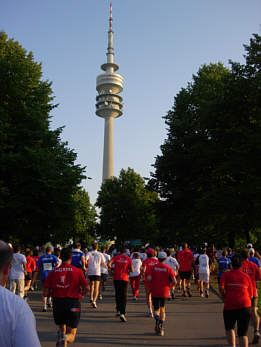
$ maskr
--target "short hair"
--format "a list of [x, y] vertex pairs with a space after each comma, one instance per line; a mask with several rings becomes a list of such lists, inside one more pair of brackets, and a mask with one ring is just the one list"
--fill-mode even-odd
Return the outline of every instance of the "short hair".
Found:
[[188, 248], [188, 244], [185, 242], [182, 244], [182, 248], [183, 250]]
[[76, 243], [76, 248], [81, 248], [81, 243], [79, 242]]
[[140, 257], [138, 253], [136, 252], [134, 252], [133, 257], [133, 259], [139, 259]]
[[39, 253], [37, 249], [34, 249], [33, 252], [33, 256], [38, 256]]
[[234, 255], [231, 259], [231, 261], [233, 269], [239, 269], [242, 265], [243, 258], [241, 254], [238, 254]]
[[16, 252], [21, 251], [21, 246], [19, 244], [15, 244], [13, 247], [14, 253], [18, 253]]
[[172, 253], [169, 248], [168, 250], [167, 248], [166, 252], [167, 256], [171, 256], [171, 252]]
[[0, 270], [2, 270], [7, 264], [11, 262], [13, 257], [12, 250], [9, 245], [4, 242], [5, 241], [0, 240]]
[[127, 250], [126, 249], [124, 246], [120, 246], [118, 249], [118, 250], [120, 254], [125, 253], [126, 253]]
[[32, 252], [31, 249], [27, 249], [25, 253], [26, 256], [32, 256]]
[[249, 249], [247, 248], [245, 248], [241, 250], [240, 253], [241, 257], [244, 259], [248, 259], [250, 255], [249, 253]]
[[61, 254], [60, 256], [63, 262], [69, 260], [72, 256], [72, 249], [67, 247], [68, 248], [64, 248], [61, 250]]
[[53, 248], [51, 246], [47, 246], [46, 249], [46, 253], [54, 251], [53, 250]]
[[105, 246], [101, 246], [101, 252], [103, 252], [107, 250], [107, 247]]
[[93, 250], [97, 250], [98, 248], [98, 243], [97, 242], [93, 242], [92, 247]]

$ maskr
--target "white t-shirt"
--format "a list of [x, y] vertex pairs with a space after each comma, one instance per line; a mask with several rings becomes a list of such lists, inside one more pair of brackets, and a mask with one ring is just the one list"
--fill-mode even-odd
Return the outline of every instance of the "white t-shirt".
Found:
[[36, 331], [36, 327], [35, 318], [29, 306], [23, 299], [1, 286], [0, 287], [0, 347], [23, 347], [27, 346], [34, 347], [41, 347], [38, 336]]
[[178, 271], [180, 266], [178, 262], [174, 257], [170, 256], [168, 257], [167, 257], [164, 263], [172, 268], [175, 274], [177, 274]]
[[210, 272], [209, 267], [209, 257], [205, 254], [201, 254], [198, 259], [199, 265], [199, 267], [198, 272], [201, 273], [206, 273], [208, 274]]
[[96, 250], [94, 251], [88, 252], [86, 256], [86, 260], [88, 264], [88, 276], [97, 275], [95, 276], [100, 276], [101, 274], [101, 265], [102, 263], [106, 263], [106, 260], [103, 254], [100, 252]]
[[142, 264], [142, 263], [141, 259], [137, 258], [139, 259], [135, 258], [137, 259], [132, 259], [133, 266], [134, 268], [134, 272], [130, 272], [129, 275], [131, 277], [139, 276], [140, 275], [140, 271]]
[[143, 261], [147, 259], [147, 254], [142, 252], [138, 252], [138, 253], [140, 257], [141, 261]]
[[101, 274], [108, 274], [108, 266], [107, 266], [109, 262], [111, 260], [111, 256], [110, 255], [106, 253], [102, 253], [105, 259], [106, 265], [106, 266], [101, 266]]
[[14, 253], [13, 255], [13, 259], [12, 261], [10, 274], [9, 278], [10, 280], [17, 279], [23, 279], [25, 278], [24, 273], [25, 270], [24, 269], [23, 264], [26, 265], [26, 259], [24, 255], [19, 253]]

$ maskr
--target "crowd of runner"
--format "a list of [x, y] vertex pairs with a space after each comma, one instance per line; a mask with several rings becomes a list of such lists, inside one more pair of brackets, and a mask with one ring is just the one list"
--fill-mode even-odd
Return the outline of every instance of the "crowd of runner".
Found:
[[80, 242], [61, 249], [48, 246], [42, 255], [39, 249], [26, 249], [24, 254], [18, 245], [11, 246], [13, 255], [9, 277], [5, 285], [13, 293], [28, 301], [28, 292], [36, 290], [38, 285], [40, 276], [43, 293], [43, 312], [47, 312], [48, 308], [52, 308], [55, 323], [58, 327], [56, 346], [65, 346], [69, 343], [74, 342], [80, 318], [81, 308], [80, 300], [89, 293], [90, 306], [94, 309], [98, 309], [97, 301], [102, 300], [108, 276], [112, 275], [115, 293], [116, 314], [122, 322], [127, 322], [126, 311], [128, 292], [128, 283], [130, 283], [133, 300], [138, 300], [140, 292], [140, 285], [142, 280], [146, 296], [145, 314], [155, 319], [155, 333], [160, 336], [164, 336], [164, 323], [166, 319], [165, 305], [168, 300], [174, 300], [178, 291], [182, 297], [192, 297], [191, 282], [195, 283], [199, 296], [209, 298], [210, 274], [216, 270], [220, 293], [224, 301], [224, 324], [229, 346], [236, 347], [236, 337], [235, 328], [236, 322], [240, 346], [248, 346], [247, 332], [250, 320], [252, 318], [254, 330], [253, 344], [259, 344], [259, 329], [260, 321], [257, 308], [258, 300], [257, 282], [261, 279], [261, 263], [259, 254], [254, 249], [252, 244], [248, 244], [246, 248], [234, 254], [231, 249], [221, 249], [214, 251], [203, 246], [200, 250], [190, 250], [187, 243], [176, 249], [172, 248], [167, 249], [144, 247], [129, 249], [122, 247], [107, 249], [104, 245], [99, 249], [98, 243], [94, 242], [91, 248], [82, 250]]

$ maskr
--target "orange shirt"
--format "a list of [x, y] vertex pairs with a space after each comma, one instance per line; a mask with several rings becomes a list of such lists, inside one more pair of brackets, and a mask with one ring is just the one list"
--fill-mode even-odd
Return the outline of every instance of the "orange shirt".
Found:
[[26, 272], [31, 273], [33, 272], [31, 271], [34, 271], [36, 267], [36, 263], [34, 259], [32, 257], [28, 256], [26, 258], [27, 263], [26, 264]]

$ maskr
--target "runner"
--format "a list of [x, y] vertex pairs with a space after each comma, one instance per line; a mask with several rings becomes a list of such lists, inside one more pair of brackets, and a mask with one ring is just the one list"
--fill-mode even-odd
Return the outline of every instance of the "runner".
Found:
[[224, 301], [224, 309], [223, 314], [226, 333], [227, 337], [228, 345], [232, 347], [236, 347], [236, 342], [235, 325], [237, 321], [237, 333], [239, 337], [239, 343], [240, 347], [248, 347], [248, 339], [247, 334], [251, 313], [251, 299], [253, 295], [253, 289], [251, 281], [248, 275], [241, 271], [242, 261], [242, 257], [236, 254], [232, 259], [232, 270], [225, 272], [220, 279], [219, 289]]
[[106, 266], [106, 260], [104, 256], [101, 252], [98, 251], [98, 244], [99, 243], [95, 242], [92, 245], [92, 251], [88, 252], [86, 257], [86, 261], [88, 269], [87, 271], [89, 280], [90, 280], [90, 302], [93, 308], [97, 309], [97, 305], [96, 303], [99, 293], [99, 289], [101, 278], [101, 266]]
[[228, 251], [224, 250], [222, 252], [222, 257], [221, 257], [217, 260], [219, 273], [218, 276], [218, 284], [220, 280], [220, 279], [224, 272], [228, 271], [230, 269], [231, 265], [231, 259], [227, 257], [227, 252]]
[[82, 271], [86, 272], [86, 260], [85, 255], [81, 250], [81, 245], [78, 241], [78, 244], [77, 242], [72, 250], [72, 260], [71, 265], [72, 265], [78, 268], [84, 270]]
[[32, 256], [32, 252], [29, 248], [26, 252], [26, 263], [27, 261], [26, 268], [25, 282], [24, 293], [24, 298], [27, 302], [28, 298], [28, 291], [30, 288], [30, 287], [32, 280], [32, 272], [35, 270], [36, 266], [35, 260], [34, 260]]
[[248, 260], [253, 262], [254, 263], [259, 267], [257, 268], [261, 268], [261, 261], [256, 257], [255, 256], [255, 252], [254, 248], [249, 248], [249, 252], [250, 256]]
[[122, 322], [127, 322], [126, 315], [127, 294], [128, 290], [129, 272], [134, 272], [134, 269], [131, 258], [126, 255], [126, 249], [123, 247], [119, 249], [120, 254], [113, 257], [111, 261], [109, 262], [108, 267], [110, 268], [114, 265], [113, 277], [115, 290], [115, 295], [117, 316], [119, 315]]
[[186, 292], [190, 298], [192, 296], [190, 290], [190, 281], [192, 273], [192, 266], [194, 259], [193, 253], [188, 249], [188, 244], [184, 243], [182, 247], [182, 252], [181, 250], [178, 254], [177, 259], [180, 265], [179, 274], [180, 274], [180, 278], [182, 281], [182, 286], [183, 292], [182, 296], [186, 298]]
[[[30, 289], [31, 289], [31, 291], [37, 290], [37, 278], [39, 271], [39, 269], [37, 265], [36, 265], [34, 270], [33, 271], [32, 276], [33, 276]], [[33, 258], [36, 264], [37, 264], [38, 261], [40, 257], [38, 251], [38, 249], [34, 249], [33, 254]]]
[[146, 314], [150, 317], [153, 317], [152, 301], [151, 296], [151, 281], [148, 280], [148, 277], [151, 273], [152, 267], [156, 264], [158, 263], [158, 259], [154, 257], [155, 252], [154, 249], [150, 248], [146, 250], [147, 258], [142, 263], [141, 274], [144, 278], [144, 285], [146, 296], [146, 300], [148, 309], [148, 313]]
[[[44, 287], [44, 282], [46, 279], [49, 273], [57, 266], [58, 262], [58, 258], [54, 255], [52, 253], [52, 248], [53, 247], [50, 246], [46, 247], [46, 254], [42, 255], [39, 259], [37, 263], [37, 265], [41, 272], [41, 278], [42, 284]], [[47, 306], [52, 307], [51, 297], [48, 297], [48, 304], [47, 301], [47, 296], [45, 296], [45, 292], [43, 290], [43, 312], [47, 312]]]
[[13, 250], [14, 251], [11, 265], [11, 269], [9, 279], [9, 288], [12, 293], [19, 295], [22, 299], [24, 296], [24, 282], [26, 270], [26, 260], [25, 256], [21, 253], [21, 249], [20, 245], [14, 245]]
[[140, 281], [140, 276], [141, 278], [140, 272], [142, 264], [142, 262], [137, 252], [136, 251], [133, 255], [132, 261], [134, 269], [134, 272], [130, 272], [129, 276], [130, 278], [130, 282], [133, 295], [133, 299], [136, 300], [139, 293]]
[[249, 259], [249, 249], [245, 248], [245, 249], [241, 250], [241, 255], [243, 259], [243, 261], [241, 270], [249, 275], [250, 278], [252, 283], [253, 289], [253, 295], [251, 309], [251, 316], [253, 321], [254, 331], [254, 337], [252, 343], [253, 344], [258, 344], [260, 337], [259, 330], [260, 318], [258, 314], [258, 294], [256, 286], [256, 282], [260, 280], [261, 278], [261, 274], [260, 270], [257, 265], [247, 259]]
[[[165, 261], [165, 264], [171, 267], [175, 275], [175, 277], [177, 276], [180, 266], [178, 262], [174, 256], [172, 256], [173, 251], [172, 251], [169, 249], [166, 251], [167, 257]], [[174, 300], [175, 298], [175, 286], [174, 284], [171, 288], [170, 286], [170, 294], [172, 299]]]
[[73, 343], [75, 339], [78, 325], [80, 320], [81, 306], [80, 301], [84, 295], [88, 292], [88, 283], [85, 278], [83, 272], [70, 264], [72, 259], [72, 250], [69, 248], [62, 248], [61, 255], [62, 262], [61, 266], [50, 273], [44, 283], [44, 294], [46, 297], [51, 295], [53, 298], [53, 315], [55, 324], [59, 326], [57, 334], [57, 341], [56, 346], [67, 346], [67, 343]]
[[108, 263], [110, 262], [111, 258], [111, 256], [105, 252], [107, 252], [107, 247], [103, 246], [101, 248], [101, 252], [103, 255], [105, 259], [106, 264], [105, 266], [101, 266], [101, 280], [99, 292], [99, 299], [102, 300], [102, 291], [105, 291], [105, 285], [107, 281], [108, 275]]
[[204, 297], [204, 286], [205, 288], [205, 297], [208, 298], [209, 296], [209, 286], [210, 270], [212, 266], [212, 260], [208, 257], [206, 248], [204, 248], [201, 252], [201, 253], [197, 259], [195, 264], [198, 265], [198, 270], [200, 289], [200, 297]]
[[151, 283], [151, 288], [152, 300], [154, 309], [155, 327], [155, 331], [157, 335], [162, 336], [164, 335], [164, 331], [163, 324], [166, 319], [165, 308], [165, 300], [169, 297], [169, 293], [170, 287], [176, 284], [175, 275], [173, 271], [169, 266], [164, 263], [168, 255], [164, 252], [159, 252], [158, 257], [159, 263], [154, 265], [151, 270], [151, 274], [147, 278]]

